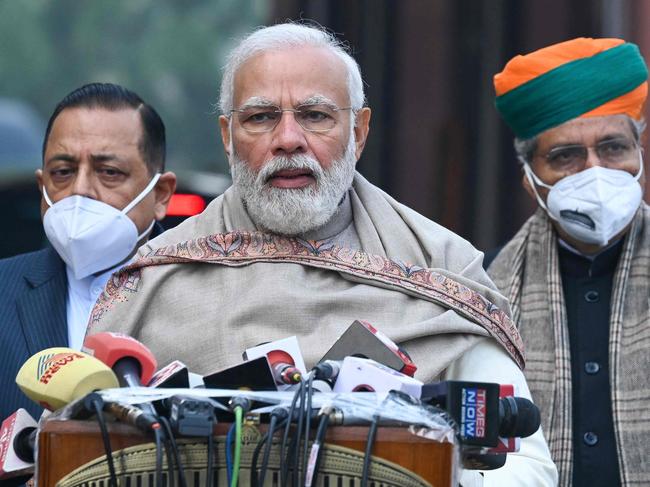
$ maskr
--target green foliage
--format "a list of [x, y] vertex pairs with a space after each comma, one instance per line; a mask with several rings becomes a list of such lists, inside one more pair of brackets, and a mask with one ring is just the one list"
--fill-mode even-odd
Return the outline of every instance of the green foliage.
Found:
[[47, 119], [58, 101], [70, 91], [86, 83], [95, 81], [114, 82], [133, 90], [159, 111], [167, 127], [170, 169], [189, 168], [226, 172], [227, 166], [223, 155], [214, 105], [217, 101], [223, 58], [233, 40], [265, 21], [266, 0], [0, 0], [0, 96], [22, 98], [32, 105]]

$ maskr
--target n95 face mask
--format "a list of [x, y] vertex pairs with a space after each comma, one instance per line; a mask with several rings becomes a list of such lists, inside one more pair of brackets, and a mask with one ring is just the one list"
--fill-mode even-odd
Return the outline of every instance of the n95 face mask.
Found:
[[[524, 164], [524, 171], [535, 192], [539, 204], [548, 214], [567, 234], [584, 243], [604, 246], [631, 222], [642, 200], [642, 190], [638, 181], [643, 169], [643, 162], [640, 157], [640, 168], [635, 177], [625, 171], [596, 166], [566, 177], [551, 186], [544, 183], [535, 175], [528, 164]], [[534, 185], [542, 186], [549, 189], [546, 205], [542, 202]]]
[[71, 270], [76, 279], [82, 279], [91, 275], [111, 268], [119, 264], [131, 255], [138, 241], [148, 234], [156, 220], [139, 236], [137, 227], [126, 214], [133, 208], [152, 190], [161, 175], [157, 173], [144, 190], [128, 205], [121, 211], [103, 202], [78, 195], [69, 196], [53, 204], [43, 186], [43, 197], [50, 207], [45, 213], [43, 221], [46, 236], [61, 258]]

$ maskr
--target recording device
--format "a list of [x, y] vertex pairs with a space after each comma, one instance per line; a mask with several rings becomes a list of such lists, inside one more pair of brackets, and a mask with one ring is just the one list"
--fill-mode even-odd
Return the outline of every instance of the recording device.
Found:
[[532, 435], [540, 427], [540, 416], [538, 408], [528, 399], [521, 397], [500, 397], [500, 388], [499, 384], [461, 381], [445, 381], [440, 383], [426, 384], [422, 387], [421, 400], [445, 409], [458, 422], [461, 441], [465, 447], [497, 447], [499, 443], [499, 437], [526, 437]]
[[82, 350], [102, 361], [112, 369], [118, 378], [121, 387], [137, 387], [150, 382], [157, 365], [155, 357], [147, 347], [137, 340], [129, 336], [119, 333], [104, 332], [93, 335], [87, 336], [83, 345]]
[[250, 360], [265, 356], [268, 360], [277, 385], [279, 390], [284, 390], [289, 388], [293, 384], [299, 383], [307, 372], [297, 339], [294, 335], [290, 337], [262, 344], [256, 346], [245, 350], [243, 356], [244, 360]]
[[214, 412], [214, 408], [209, 399], [192, 397], [180, 395], [175, 395], [168, 400], [169, 416], [170, 423], [174, 433], [181, 435], [198, 437], [206, 437], [212, 435], [216, 419]]
[[17, 375], [16, 382], [20, 389], [33, 401], [50, 410], [56, 410], [75, 400], [97, 389], [116, 388], [119, 384], [117, 378], [112, 370], [99, 360], [85, 353], [62, 347], [57, 347], [44, 350], [35, 354], [24, 363]]
[[343, 361], [336, 381], [333, 388], [333, 392], [387, 392], [392, 390], [404, 392], [414, 397], [419, 397], [421, 393], [422, 382], [377, 362], [373, 360], [356, 357], [346, 357]]
[[371, 359], [404, 374], [412, 377], [417, 369], [408, 354], [384, 334], [365, 321], [355, 320], [321, 359], [320, 362], [328, 360], [342, 360], [346, 357], [351, 356]]
[[5, 419], [0, 427], [0, 480], [25, 475], [32, 474], [34, 470], [34, 446], [36, 434], [37, 423], [29, 414], [26, 410], [21, 408]]

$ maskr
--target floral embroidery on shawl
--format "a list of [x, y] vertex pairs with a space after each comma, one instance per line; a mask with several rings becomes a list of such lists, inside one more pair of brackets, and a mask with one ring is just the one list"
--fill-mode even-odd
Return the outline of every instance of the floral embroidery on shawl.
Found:
[[220, 264], [230, 266], [243, 266], [258, 262], [280, 262], [293, 263], [327, 269], [386, 284], [409, 294], [441, 304], [478, 323], [503, 345], [522, 370], [524, 366], [523, 342], [515, 326], [506, 314], [478, 293], [454, 280], [432, 270], [356, 250], [338, 247], [327, 241], [309, 241], [258, 232], [232, 232], [206, 236], [153, 250], [111, 277], [98, 300], [91, 315], [91, 323], [97, 322], [114, 303], [128, 301], [129, 294], [138, 292], [142, 268], [150, 266], [192, 262]]

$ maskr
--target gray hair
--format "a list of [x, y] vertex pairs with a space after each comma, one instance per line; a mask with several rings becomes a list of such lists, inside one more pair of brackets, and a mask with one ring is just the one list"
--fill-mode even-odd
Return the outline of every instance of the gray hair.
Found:
[[350, 102], [354, 113], [363, 107], [365, 100], [362, 80], [359, 66], [346, 49], [343, 43], [336, 39], [333, 35], [321, 28], [307, 26], [294, 23], [284, 23], [268, 27], [262, 27], [242, 39], [229, 55], [225, 64], [220, 93], [219, 106], [222, 113], [228, 116], [233, 108], [234, 90], [234, 77], [239, 68], [249, 59], [258, 54], [269, 50], [308, 46], [326, 48], [344, 62], [347, 72], [347, 79]]
[[[514, 146], [518, 161], [522, 164], [531, 163], [533, 155], [537, 148], [538, 139], [538, 135], [533, 137], [525, 139], [515, 138], [514, 141]], [[646, 123], [644, 118], [637, 120], [625, 115], [629, 122], [636, 142], [638, 143], [643, 132], [645, 131]]]

